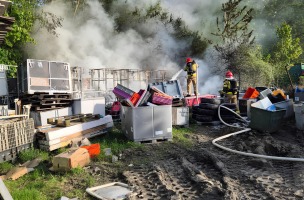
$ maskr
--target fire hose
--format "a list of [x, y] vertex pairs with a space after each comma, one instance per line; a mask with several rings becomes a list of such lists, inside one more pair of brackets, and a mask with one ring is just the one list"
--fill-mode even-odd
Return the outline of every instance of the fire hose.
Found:
[[249, 153], [236, 150], [223, 146], [215, 142], [234, 136], [243, 133], [245, 133], [251, 130], [251, 128], [235, 126], [224, 122], [220, 115], [220, 109], [223, 108], [228, 110], [231, 112], [232, 112], [244, 121], [244, 122], [248, 123], [250, 122], [244, 119], [238, 114], [232, 110], [222, 105], [219, 105], [218, 110], [218, 115], [221, 122], [226, 125], [232, 127], [239, 128], [243, 128], [245, 129], [225, 135], [212, 140], [212, 144], [219, 148], [229, 152], [246, 156], [256, 157], [259, 158], [276, 160], [287, 161], [293, 161], [304, 162], [304, 158], [283, 157], [274, 156], [270, 156], [259, 154]]

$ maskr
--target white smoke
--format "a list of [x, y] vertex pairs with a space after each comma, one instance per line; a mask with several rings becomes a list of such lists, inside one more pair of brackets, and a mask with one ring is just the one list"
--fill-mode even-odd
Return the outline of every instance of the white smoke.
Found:
[[[167, 76], [168, 80], [184, 66], [180, 62], [181, 58], [185, 59], [186, 55], [181, 55], [181, 50], [187, 45], [186, 41], [175, 40], [170, 34], [172, 31], [172, 27], [166, 26], [160, 22], [153, 19], [148, 20], [141, 24], [137, 25], [136, 30], [129, 28], [121, 32], [117, 32], [114, 17], [108, 14], [97, 0], [93, 0], [87, 1], [88, 5], [84, 10], [78, 10], [74, 18], [71, 17], [75, 11], [62, 0], [57, 0], [43, 7], [44, 11], [47, 11], [64, 18], [63, 26], [57, 30], [58, 38], [43, 30], [41, 30], [34, 35], [37, 45], [28, 48], [29, 53], [31, 58], [38, 59], [52, 60], [69, 62], [73, 66], [80, 66], [88, 68], [123, 68], [167, 70]], [[180, 17], [190, 29], [198, 31], [206, 36], [210, 36], [216, 30], [216, 18], [223, 16], [220, 11], [221, 5], [227, 0], [220, 0], [216, 1], [210, 0], [193, 0], [189, 1], [177, 0], [162, 0], [160, 3], [162, 7], [176, 18]], [[201, 94], [208, 93], [216, 93], [219, 89], [222, 82], [220, 76], [213, 77], [212, 73], [212, 67], [216, 61], [200, 60], [196, 60], [200, 66], [199, 71], [199, 91]], [[124, 1], [113, 1], [112, 12], [115, 12], [115, 16], [120, 15], [124, 12], [132, 11], [136, 8], [142, 11], [146, 8], [159, 2], [158, 0], [145, 1], [131, 0]], [[185, 73], [181, 73], [178, 79], [181, 80], [184, 90], [186, 90], [185, 83], [186, 78]]]

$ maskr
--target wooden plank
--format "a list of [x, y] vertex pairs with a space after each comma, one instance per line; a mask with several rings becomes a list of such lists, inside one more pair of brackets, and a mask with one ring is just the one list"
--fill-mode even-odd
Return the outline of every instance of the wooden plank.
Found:
[[13, 200], [12, 196], [11, 195], [4, 183], [2, 179], [0, 177], [0, 191], [1, 195], [4, 200]]
[[73, 134], [66, 136], [62, 137], [52, 140], [43, 140], [37, 141], [40, 143], [38, 144], [49, 145], [53, 145], [58, 143], [67, 141], [77, 137], [79, 137], [87, 134], [93, 132], [105, 129], [106, 128], [107, 128], [106, 124], [104, 125], [103, 125], [89, 129], [83, 131], [77, 132]]
[[112, 116], [110, 115], [108, 115], [103, 118], [96, 120], [79, 124], [73, 126], [67, 127], [62, 128], [57, 130], [52, 131], [44, 130], [47, 140], [51, 140], [66, 136], [73, 134], [73, 133], [89, 129], [100, 125], [105, 124], [112, 122], [113, 124]]
[[20, 117], [28, 117], [28, 115], [11, 115], [9, 116], [0, 116], [0, 119], [6, 119]]
[[50, 145], [39, 144], [39, 148], [43, 150], [52, 151], [61, 148], [65, 147], [71, 144], [72, 140], [74, 142], [79, 142], [84, 138], [89, 138], [97, 136], [105, 133], [109, 131], [107, 130], [110, 128], [107, 128], [97, 131], [86, 134], [80, 137], [77, 137], [67, 141], [61, 142], [56, 144]]

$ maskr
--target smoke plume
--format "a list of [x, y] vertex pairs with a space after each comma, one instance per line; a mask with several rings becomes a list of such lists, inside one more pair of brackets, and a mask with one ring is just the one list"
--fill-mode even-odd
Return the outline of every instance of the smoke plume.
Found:
[[[176, 40], [172, 36], [172, 27], [166, 26], [162, 23], [154, 19], [148, 20], [141, 24], [137, 25], [136, 29], [129, 28], [120, 32], [116, 31], [115, 17], [136, 8], [142, 10], [152, 5], [156, 4], [159, 0], [143, 1], [134, 0], [118, 1], [113, 1], [111, 12], [115, 15], [109, 15], [97, 0], [92, 0], [86, 1], [88, 5], [81, 10], [77, 10], [75, 15], [71, 5], [62, 0], [58, 0], [44, 6], [43, 10], [53, 13], [58, 16], [63, 17], [62, 27], [57, 30], [58, 37], [50, 34], [46, 30], [41, 30], [33, 35], [38, 44], [28, 48], [30, 58], [36, 59], [68, 62], [73, 66], [79, 66], [87, 68], [114, 68], [167, 70], [167, 76], [168, 80], [177, 72], [184, 67], [184, 58], [190, 55], [185, 55], [181, 54], [181, 50], [187, 45], [187, 41]], [[187, 27], [192, 30], [198, 31], [206, 37], [210, 36], [216, 29], [216, 18], [222, 15], [220, 11], [221, 5], [225, 0], [214, 1], [212, 0], [193, 0], [189, 1], [177, 0], [164, 0], [160, 2], [162, 8], [172, 14], [174, 18], [180, 18], [185, 21]], [[215, 76], [211, 75], [213, 64], [206, 60], [202, 60], [203, 55], [199, 58], [194, 58], [199, 65], [199, 94], [211, 93], [216, 94], [222, 83], [221, 76]], [[185, 71], [177, 78], [180, 80], [184, 90], [186, 78]]]

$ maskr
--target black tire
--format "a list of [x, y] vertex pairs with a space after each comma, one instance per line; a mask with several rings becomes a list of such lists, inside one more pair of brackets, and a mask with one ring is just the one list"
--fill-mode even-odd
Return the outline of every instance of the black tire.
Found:
[[224, 122], [231, 123], [236, 122], [236, 120], [235, 116], [225, 115], [221, 115], [221, 117]]
[[201, 103], [205, 103], [214, 104], [218, 105], [221, 104], [221, 100], [220, 99], [212, 98], [201, 98]]
[[206, 109], [201, 108], [198, 110], [198, 114], [203, 115], [214, 116], [216, 112], [216, 110]]
[[200, 108], [212, 110], [217, 110], [219, 105], [215, 104], [205, 103], [200, 103], [199, 106]]
[[193, 107], [192, 105], [192, 111], [196, 110], [197, 111], [200, 107], [198, 105], [194, 105]]
[[221, 105], [231, 109], [236, 109], [236, 104], [232, 103], [225, 103], [221, 104]]
[[197, 115], [195, 119], [196, 121], [203, 122], [212, 122], [213, 120], [213, 116], [201, 115]]
[[198, 109], [193, 109], [192, 112], [192, 114], [197, 115], [195, 114], [199, 114], [199, 113]]
[[196, 121], [197, 114], [192, 114], [192, 119], [195, 119]]
[[[233, 116], [236, 115], [232, 112], [224, 108], [221, 108], [220, 113], [220, 115], [226, 115]], [[236, 109], [232, 109], [230, 110], [236, 111]]]

